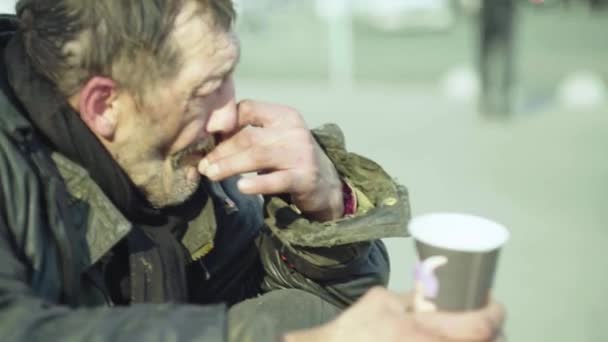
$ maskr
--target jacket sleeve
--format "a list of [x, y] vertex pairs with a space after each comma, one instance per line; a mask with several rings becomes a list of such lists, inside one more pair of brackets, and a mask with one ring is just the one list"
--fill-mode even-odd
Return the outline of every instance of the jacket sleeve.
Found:
[[313, 131], [314, 136], [334, 164], [339, 174], [351, 184], [366, 203], [365, 208], [359, 208], [354, 216], [323, 223], [310, 221], [301, 215], [298, 209], [281, 197], [267, 197], [264, 206], [266, 228], [259, 240], [262, 261], [268, 274], [264, 283], [264, 290], [294, 287], [316, 293], [331, 303], [340, 307], [346, 307], [366, 292], [372, 286], [387, 286], [390, 270], [390, 265], [387, 250], [380, 239], [390, 237], [407, 237], [407, 223], [410, 217], [409, 199], [406, 188], [398, 184], [378, 165], [369, 159], [346, 151], [343, 134], [336, 125], [330, 124]]
[[226, 311], [224, 306], [162, 305], [145, 304], [128, 307], [110, 307], [74, 308], [60, 304], [62, 300], [52, 295], [59, 280], [44, 272], [54, 271], [51, 265], [32, 261], [32, 256], [37, 253], [41, 262], [57, 263], [56, 251], [50, 247], [42, 251], [39, 244], [53, 246], [52, 241], [37, 241], [33, 235], [45, 228], [38, 226], [39, 221], [41, 201], [36, 177], [6, 136], [0, 131], [0, 341], [58, 341], [101, 341], [226, 341]]

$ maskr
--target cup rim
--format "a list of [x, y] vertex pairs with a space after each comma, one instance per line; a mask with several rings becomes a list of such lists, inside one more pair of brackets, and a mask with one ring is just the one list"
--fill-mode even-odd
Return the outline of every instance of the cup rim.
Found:
[[[488, 252], [499, 248], [505, 244], [510, 238], [510, 232], [502, 225], [489, 219], [475, 215], [460, 213], [438, 212], [436, 213], [430, 213], [418, 216], [412, 219], [409, 224], [409, 232], [414, 239], [425, 244], [450, 250], [469, 252]], [[492, 230], [492, 234], [484, 241], [476, 241], [473, 245], [469, 240], [473, 239], [474, 233], [478, 232], [483, 230], [487, 231]], [[456, 233], [454, 229], [459, 229], [461, 234]], [[434, 231], [430, 232], [428, 227], [433, 227]], [[436, 236], [440, 233], [442, 234], [438, 239]], [[462, 234], [468, 234], [468, 237], [462, 236]]]

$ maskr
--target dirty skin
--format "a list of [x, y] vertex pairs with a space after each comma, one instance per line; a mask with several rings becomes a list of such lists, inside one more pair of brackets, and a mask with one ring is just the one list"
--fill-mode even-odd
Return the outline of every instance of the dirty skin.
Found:
[[178, 169], [183, 167], [187, 165], [196, 165], [201, 159], [215, 148], [216, 144], [214, 136], [209, 136], [209, 137], [191, 145], [184, 149], [178, 152], [173, 156], [171, 161], [173, 169]]

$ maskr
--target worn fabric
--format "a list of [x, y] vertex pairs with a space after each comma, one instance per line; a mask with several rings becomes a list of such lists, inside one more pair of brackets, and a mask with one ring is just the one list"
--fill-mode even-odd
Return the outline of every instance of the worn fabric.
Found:
[[[7, 80], [7, 72], [11, 65], [0, 61], [0, 341], [226, 341], [233, 329], [239, 329], [243, 341], [254, 335], [255, 327], [244, 328], [227, 316], [227, 308], [280, 290], [293, 289], [312, 295], [318, 301], [340, 309], [347, 307], [373, 286], [387, 285], [390, 266], [386, 249], [378, 237], [405, 235], [409, 209], [405, 191], [374, 164], [341, 148], [343, 139], [337, 127], [315, 131], [316, 137], [345, 179], [369, 199], [374, 207], [351, 218], [322, 224], [306, 221], [293, 206], [277, 197], [267, 197], [262, 204], [258, 197], [242, 195], [236, 187], [237, 177], [219, 183], [205, 184], [206, 199], [200, 212], [192, 214], [179, 241], [192, 259], [187, 268], [188, 301], [179, 305], [167, 303], [116, 305], [110, 294], [108, 276], [116, 268], [110, 261], [140, 224], [128, 218], [91, 174], [91, 170], [62, 153], [41, 134]], [[13, 37], [16, 25], [12, 17], [0, 18], [0, 56]], [[34, 97], [29, 101], [40, 101], [43, 109], [55, 100]], [[269, 324], [270, 335], [276, 336], [282, 332], [278, 325]], [[311, 306], [303, 306], [312, 317], [321, 318]], [[277, 314], [269, 310], [260, 313], [275, 319]], [[130, 284], [131, 295], [142, 295]]]
[[266, 341], [279, 341], [281, 335], [290, 331], [309, 329], [328, 322], [337, 317], [341, 310], [337, 307], [310, 293], [295, 289], [284, 289], [270, 292], [262, 296], [244, 301], [232, 307], [229, 311], [228, 317], [231, 327], [229, 334], [229, 341], [249, 342]]

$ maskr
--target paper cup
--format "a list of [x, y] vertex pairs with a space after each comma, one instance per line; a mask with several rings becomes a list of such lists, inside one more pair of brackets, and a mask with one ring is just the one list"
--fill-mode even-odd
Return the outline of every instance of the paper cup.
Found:
[[435, 213], [414, 218], [410, 223], [409, 230], [415, 241], [417, 251], [421, 262], [417, 267], [415, 276], [417, 288], [422, 288], [424, 292], [424, 297], [435, 305], [437, 309], [444, 311], [464, 311], [478, 309], [484, 307], [487, 303], [489, 292], [492, 287], [499, 251], [509, 238], [509, 231], [501, 225], [487, 219], [471, 215], [451, 213]]

